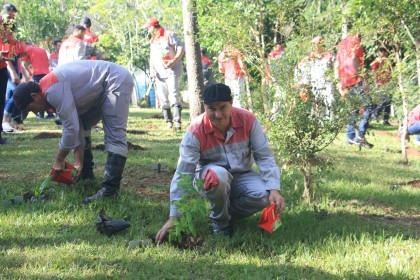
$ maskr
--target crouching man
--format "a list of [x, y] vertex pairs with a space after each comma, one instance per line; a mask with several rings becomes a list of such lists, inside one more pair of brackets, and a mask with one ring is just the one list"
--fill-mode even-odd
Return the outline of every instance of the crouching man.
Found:
[[[164, 240], [178, 214], [178, 210], [174, 202], [181, 199], [183, 192], [178, 185], [181, 179], [180, 174], [188, 174], [204, 180], [204, 188], [200, 190], [209, 201], [211, 209], [212, 233], [230, 235], [230, 221], [250, 216], [271, 204], [276, 204], [278, 213], [285, 208], [285, 202], [280, 193], [280, 171], [270, 150], [267, 138], [260, 123], [252, 113], [243, 109], [232, 107], [232, 97], [230, 88], [223, 84], [215, 84], [208, 87], [204, 94], [205, 113], [194, 120], [185, 134], [180, 145], [180, 154], [176, 171], [171, 183], [170, 192], [170, 218], [156, 234], [156, 242]], [[261, 174], [254, 172], [252, 168], [254, 159]]]
[[14, 101], [16, 105], [22, 112], [23, 119], [27, 117], [29, 111], [36, 114], [43, 111], [56, 112], [62, 121], [62, 136], [60, 140], [59, 147], [53, 166], [57, 170], [64, 170], [65, 158], [72, 149], [74, 153], [74, 166], [79, 170], [81, 179], [94, 178], [93, 168], [94, 164], [91, 148], [91, 127], [95, 125], [101, 120], [103, 124], [105, 146], [108, 153], [107, 162], [105, 168], [105, 177], [98, 192], [92, 196], [85, 198], [83, 202], [88, 203], [106, 197], [115, 197], [120, 187], [120, 183], [127, 156], [126, 130], [129, 108], [129, 103], [133, 87], [133, 80], [130, 73], [123, 67], [110, 62], [90, 60], [85, 60], [68, 63], [60, 66], [40, 80], [39, 84], [34, 82], [22, 83], [17, 87], [14, 93]]

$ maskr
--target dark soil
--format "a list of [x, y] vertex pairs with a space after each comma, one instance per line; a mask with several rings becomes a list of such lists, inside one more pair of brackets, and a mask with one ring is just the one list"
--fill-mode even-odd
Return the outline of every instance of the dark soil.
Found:
[[[199, 237], [189, 236], [183, 235], [182, 240], [182, 242], [175, 241], [171, 242], [172, 245], [177, 248], [185, 250], [186, 249], [194, 249], [202, 246], [204, 239], [203, 237]], [[154, 245], [158, 245], [156, 243], [155, 237], [153, 236], [149, 236], [148, 239], [150, 239]], [[168, 238], [166, 238], [164, 242], [168, 242]]]
[[127, 133], [132, 134], [140, 135], [141, 134], [146, 134], [146, 131], [138, 130], [127, 130]]
[[162, 114], [154, 114], [156, 115], [152, 115], [151, 118], [158, 119], [163, 119], [164, 118]]
[[57, 138], [61, 138], [61, 133], [53, 133], [47, 132], [44, 132], [40, 133], [33, 138], [34, 139], [48, 139]]

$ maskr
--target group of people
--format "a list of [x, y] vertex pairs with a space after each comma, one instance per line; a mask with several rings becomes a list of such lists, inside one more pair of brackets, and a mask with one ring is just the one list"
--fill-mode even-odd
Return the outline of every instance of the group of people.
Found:
[[[33, 81], [38, 82], [47, 74], [58, 66], [70, 62], [85, 59], [95, 59], [95, 55], [94, 45], [97, 41], [98, 37], [90, 31], [91, 24], [91, 20], [87, 17], [82, 20], [81, 24], [74, 27], [74, 31], [69, 37], [64, 40], [58, 39], [54, 41], [54, 50], [50, 53], [44, 48], [35, 45], [28, 41], [20, 41], [15, 38], [15, 34], [17, 30], [16, 17], [18, 10], [13, 4], [4, 4], [0, 21], [1, 28], [0, 42], [3, 49], [6, 45], [11, 46], [7, 52], [3, 53], [2, 62], [0, 66], [3, 72], [2, 78], [6, 78], [6, 89], [2, 91], [4, 84], [2, 79], [0, 82], [0, 92], [5, 92], [5, 94], [1, 94], [0, 103], [0, 107], [2, 123], [2, 132], [7, 133], [22, 133], [20, 129], [23, 122], [19, 110], [15, 105], [13, 101], [13, 93], [17, 86], [23, 81]], [[40, 112], [37, 117], [43, 119], [49, 119], [55, 117], [54, 113], [47, 111], [44, 118], [44, 112]], [[5, 139], [0, 135], [0, 143], [5, 143]], [[61, 126], [61, 120], [57, 118], [55, 122]]]
[[[210, 203], [211, 233], [216, 234], [231, 235], [232, 221], [250, 216], [270, 205], [275, 205], [277, 213], [283, 211], [286, 202], [280, 192], [280, 170], [270, 149], [268, 139], [259, 121], [254, 114], [242, 108], [243, 100], [236, 90], [241, 89], [244, 77], [247, 73], [241, 54], [236, 48], [228, 46], [219, 57], [219, 71], [225, 74], [225, 84], [213, 83], [206, 87], [203, 98], [205, 112], [192, 121], [184, 135], [179, 148], [179, 158], [170, 188], [170, 217], [156, 234], [157, 242], [164, 241], [175, 220], [182, 215], [175, 204], [182, 199], [184, 191], [179, 185], [182, 175], [188, 175], [198, 190]], [[67, 155], [72, 151], [79, 180], [88, 180], [95, 177], [93, 170], [94, 165], [91, 147], [91, 127], [102, 121], [105, 135], [104, 140], [108, 155], [105, 167], [105, 176], [98, 191], [83, 200], [85, 204], [105, 198], [115, 198], [118, 194], [128, 153], [126, 135], [129, 106], [134, 84], [131, 74], [123, 67], [110, 62], [83, 58], [81, 49], [86, 47], [81, 45], [83, 30], [77, 26], [70, 40], [62, 42], [58, 57], [58, 66], [38, 81], [21, 82], [14, 91], [13, 99], [22, 119], [26, 118], [29, 112], [36, 114], [44, 111], [56, 113], [61, 120], [63, 131], [53, 165], [54, 170], [64, 170]], [[179, 96], [179, 79], [182, 69], [183, 44], [175, 33], [161, 27], [158, 20], [151, 17], [144, 26], [151, 35], [150, 74], [155, 78], [164, 116], [168, 127], [181, 128], [181, 104]], [[336, 68], [343, 94], [355, 94], [363, 97], [363, 78], [359, 69], [363, 63], [363, 49], [357, 36], [353, 36], [342, 42], [337, 55]], [[367, 129], [366, 121], [360, 124], [357, 135], [353, 119], [348, 127], [347, 136], [360, 144]], [[319, 48], [307, 58], [312, 63], [318, 59], [321, 67], [332, 62], [332, 56]], [[418, 129], [420, 122], [418, 105], [416, 116], [409, 121], [409, 132]], [[67, 46], [65, 56], [74, 60], [61, 63], [63, 46]], [[314, 39], [313, 44], [322, 44], [322, 37]], [[202, 63], [208, 65], [214, 63], [208, 58]], [[317, 84], [313, 87], [324, 88], [326, 83]], [[0, 66], [6, 60], [2, 52]], [[260, 172], [252, 170], [255, 162]], [[76, 51], [69, 55], [71, 47]], [[275, 54], [277, 59], [284, 54]], [[202, 179], [205, 184], [196, 184]], [[0, 74], [6, 73], [0, 67]]]

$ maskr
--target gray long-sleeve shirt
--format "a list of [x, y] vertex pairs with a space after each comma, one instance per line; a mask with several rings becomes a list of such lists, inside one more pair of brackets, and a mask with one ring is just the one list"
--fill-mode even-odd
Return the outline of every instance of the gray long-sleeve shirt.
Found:
[[[110, 93], [117, 97], [120, 94], [132, 94], [119, 91], [120, 85], [125, 82], [130, 73], [123, 67], [113, 63], [104, 61], [86, 60], [82, 61], [71, 62], [60, 66], [43, 78], [40, 82], [41, 90], [48, 102], [56, 111], [62, 122], [63, 129], [63, 133], [60, 141], [59, 148], [64, 151], [69, 151], [83, 144], [84, 142], [83, 131], [84, 129], [80, 117], [91, 110], [97, 112], [98, 121], [100, 118], [100, 113], [97, 109], [107, 97]], [[116, 112], [109, 112], [112, 114]]]

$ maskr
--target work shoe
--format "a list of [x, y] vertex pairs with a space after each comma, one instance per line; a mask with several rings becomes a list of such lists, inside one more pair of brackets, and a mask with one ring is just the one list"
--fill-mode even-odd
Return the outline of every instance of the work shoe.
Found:
[[20, 134], [23, 132], [19, 130], [14, 128], [9, 122], [4, 122], [3, 124], [2, 122], [3, 131], [4, 133], [13, 134]]
[[171, 129], [172, 127], [173, 129], [173, 123], [171, 122], [166, 122], [167, 127]]
[[232, 231], [230, 226], [219, 226], [218, 224], [214, 223], [212, 223], [211, 229], [212, 235], [219, 235], [227, 236], [231, 237], [232, 235]]
[[374, 147], [374, 145], [368, 142], [367, 142], [365, 138], [357, 138], [356, 141], [360, 143], [358, 144], [362, 147], [364, 147], [370, 149]]
[[118, 192], [116, 191], [110, 191], [106, 189], [108, 188], [102, 187], [97, 193], [91, 196], [84, 199], [83, 202], [86, 204], [88, 204], [94, 201], [99, 200], [105, 198], [116, 198], [118, 194]]
[[347, 145], [360, 145], [360, 143], [356, 140], [358, 139], [348, 139], [347, 141]]
[[55, 121], [56, 125], [62, 125], [62, 122], [59, 117], [56, 117]]
[[6, 138], [0, 137], [0, 145], [6, 144], [7, 140], [6, 142]]
[[174, 126], [175, 130], [181, 130], [182, 126], [181, 122], [175, 122]]
[[391, 126], [393, 124], [389, 123], [389, 121], [383, 121], [383, 125], [387, 126]]

